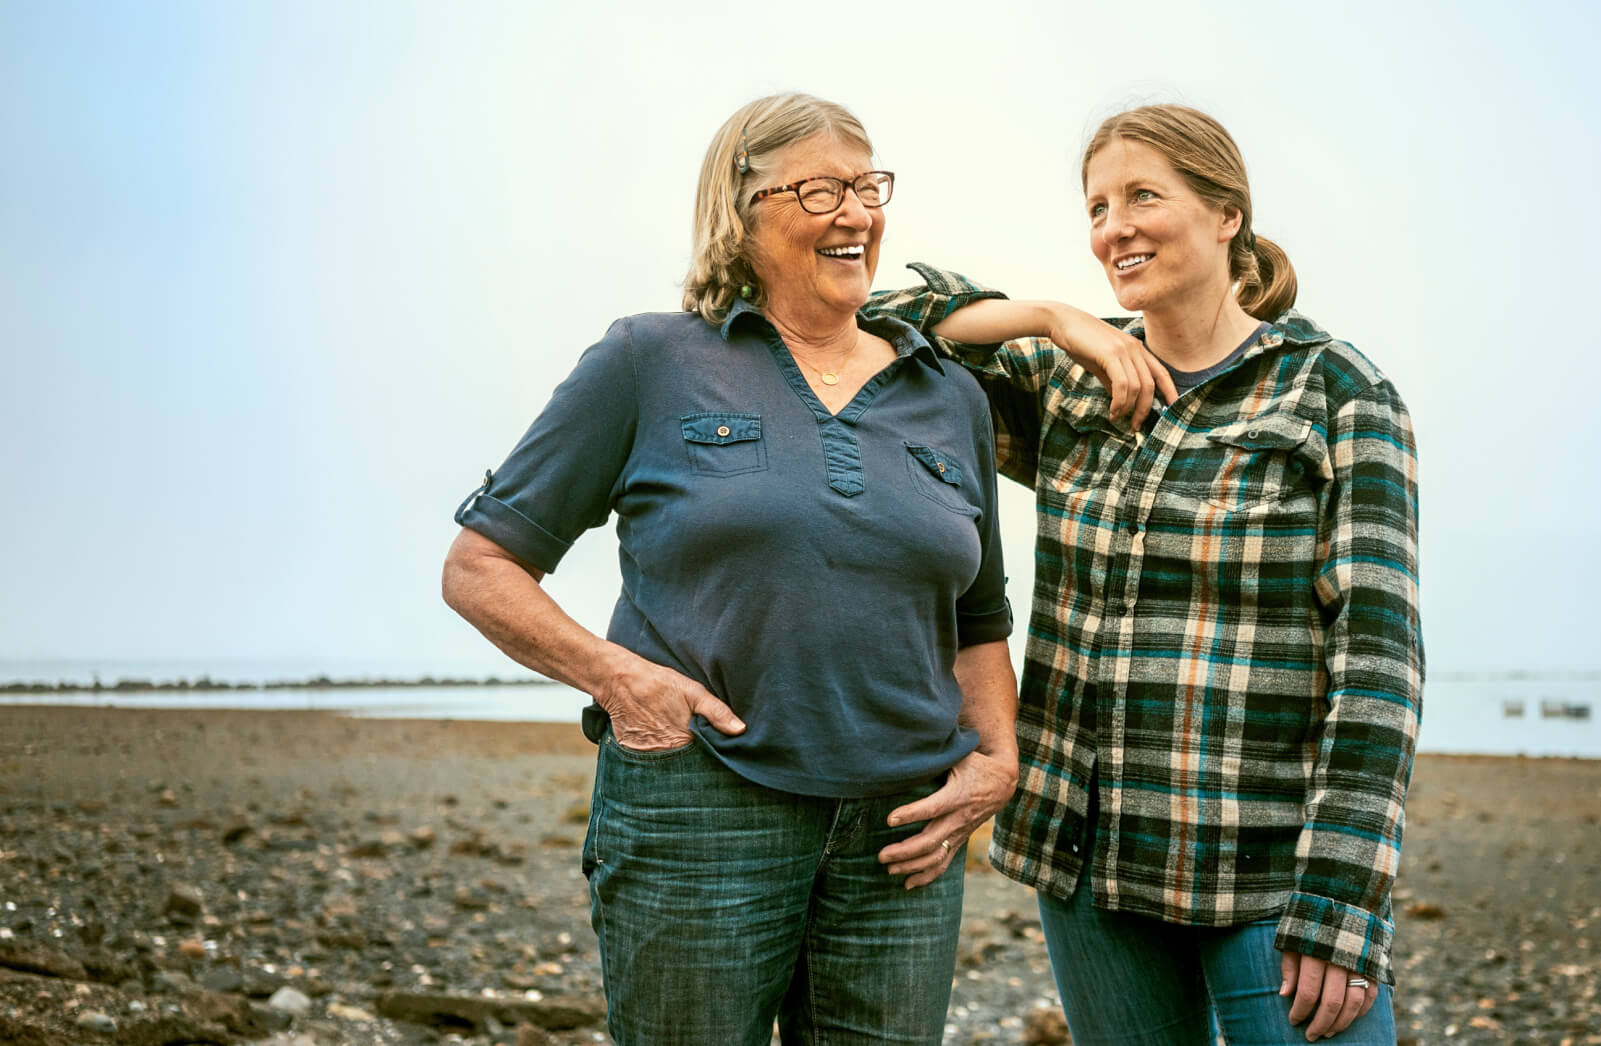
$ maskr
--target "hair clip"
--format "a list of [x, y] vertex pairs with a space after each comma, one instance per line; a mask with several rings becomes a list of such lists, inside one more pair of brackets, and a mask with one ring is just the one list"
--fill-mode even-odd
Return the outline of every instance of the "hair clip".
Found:
[[746, 135], [746, 130], [742, 127], [739, 143], [735, 155], [735, 164], [737, 171], [741, 174], [748, 173], [750, 169], [748, 141]]

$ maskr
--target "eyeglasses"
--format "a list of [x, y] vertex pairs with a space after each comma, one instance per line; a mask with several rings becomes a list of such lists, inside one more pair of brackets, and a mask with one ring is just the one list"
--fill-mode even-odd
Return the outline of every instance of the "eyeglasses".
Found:
[[846, 187], [853, 189], [862, 205], [867, 208], [879, 208], [889, 201], [893, 192], [894, 173], [886, 171], [868, 171], [849, 181], [829, 176], [810, 177], [790, 184], [760, 190], [751, 197], [750, 204], [754, 204], [767, 196], [785, 192], [794, 192], [803, 210], [813, 214], [831, 213], [842, 205]]

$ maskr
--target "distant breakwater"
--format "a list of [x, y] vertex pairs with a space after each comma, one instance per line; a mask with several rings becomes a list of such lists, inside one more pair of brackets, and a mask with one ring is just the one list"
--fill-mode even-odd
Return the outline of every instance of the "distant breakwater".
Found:
[[540, 678], [503, 679], [493, 676], [482, 678], [439, 678], [428, 676], [401, 679], [383, 678], [336, 679], [321, 675], [305, 679], [244, 682], [217, 680], [203, 675], [193, 679], [159, 680], [135, 678], [123, 678], [106, 684], [97, 679], [90, 683], [71, 681], [17, 681], [0, 683], [0, 694], [87, 693], [133, 693], [221, 691], [320, 690], [386, 688], [421, 688], [534, 686], [555, 685], [551, 680]]

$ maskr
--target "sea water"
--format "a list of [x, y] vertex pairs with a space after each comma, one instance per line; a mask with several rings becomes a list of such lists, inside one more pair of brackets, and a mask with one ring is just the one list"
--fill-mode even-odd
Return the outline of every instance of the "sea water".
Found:
[[[1601, 758], [1601, 675], [1545, 675], [1508, 673], [1495, 676], [1438, 675], [1426, 684], [1419, 749], [1431, 753], [1547, 756]], [[61, 705], [83, 707], [325, 710], [360, 717], [576, 722], [589, 697], [564, 685], [550, 682], [519, 685], [294, 688], [120, 692], [0, 693], [0, 704]], [[401, 673], [372, 670], [353, 672], [315, 665], [293, 675], [279, 666], [237, 664], [184, 669], [182, 665], [0, 662], [0, 682], [70, 682], [90, 685], [97, 677], [107, 687], [124, 678], [161, 682], [202, 677], [235, 683], [265, 678], [396, 678]], [[1588, 718], [1545, 715], [1546, 708], [1589, 709]], [[500, 678], [515, 678], [523, 671], [509, 665]]]

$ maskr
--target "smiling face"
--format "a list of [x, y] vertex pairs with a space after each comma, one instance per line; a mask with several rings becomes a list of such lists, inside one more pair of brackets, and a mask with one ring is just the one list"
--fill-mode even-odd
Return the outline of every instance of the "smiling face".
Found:
[[1203, 308], [1215, 309], [1230, 292], [1229, 245], [1241, 223], [1238, 209], [1217, 207], [1200, 198], [1158, 150], [1136, 141], [1115, 137], [1091, 157], [1087, 164], [1085, 188], [1092, 251], [1102, 265], [1121, 307], [1129, 311], [1174, 313]]
[[[854, 191], [847, 189], [841, 207], [828, 214], [811, 214], [802, 209], [794, 191], [770, 195], [754, 204], [746, 256], [765, 290], [767, 313], [806, 323], [840, 322], [866, 303], [875, 271], [884, 227], [883, 208], [866, 209]], [[826, 134], [794, 142], [776, 153], [772, 177], [763, 180], [768, 185], [789, 184], [808, 177], [831, 176], [848, 181], [873, 168], [869, 152]]]

